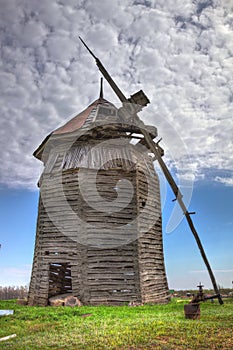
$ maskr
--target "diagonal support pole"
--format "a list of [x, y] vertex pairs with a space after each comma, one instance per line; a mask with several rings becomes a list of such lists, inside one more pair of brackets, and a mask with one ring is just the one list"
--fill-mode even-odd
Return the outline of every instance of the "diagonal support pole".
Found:
[[188, 224], [195, 239], [199, 249], [204, 262], [208, 271], [213, 287], [218, 298], [220, 304], [223, 304], [223, 302], [212, 270], [208, 260], [202, 244], [194, 225], [189, 213], [182, 199], [182, 195], [171, 174], [163, 160], [155, 144], [150, 136], [146, 131], [141, 129], [142, 134], [143, 134], [149, 148], [154, 153], [157, 160], [176, 198], [186, 218]]
[[[222, 299], [212, 270], [206, 255], [202, 244], [194, 225], [189, 213], [182, 199], [183, 196], [175, 182], [169, 170], [163, 160], [160, 153], [158, 146], [154, 142], [152, 138], [149, 133], [145, 130], [139, 127], [148, 147], [155, 156], [155, 158], [158, 162], [172, 190], [175, 195], [176, 199], [180, 205], [187, 222], [199, 248], [200, 252], [209, 274], [213, 287], [218, 298], [219, 304], [224, 304]], [[105, 68], [100, 61], [93, 53], [81, 38], [80, 36], [79, 38], [89, 52], [94, 58], [99, 69], [114, 91], [122, 103], [129, 103], [129, 101], [118, 87]], [[135, 112], [134, 119], [140, 119]]]

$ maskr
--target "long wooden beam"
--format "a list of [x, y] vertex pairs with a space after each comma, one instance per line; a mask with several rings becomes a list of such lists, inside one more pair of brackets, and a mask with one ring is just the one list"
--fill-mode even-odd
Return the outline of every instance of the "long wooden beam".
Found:
[[[177, 200], [180, 205], [184, 215], [191, 230], [198, 246], [199, 250], [208, 271], [213, 287], [218, 298], [220, 304], [224, 304], [222, 299], [212, 270], [206, 255], [202, 244], [189, 213], [182, 199], [182, 195], [171, 174], [169, 170], [163, 160], [160, 153], [158, 147], [150, 135], [146, 130], [139, 127], [148, 147], [155, 156]], [[98, 58], [92, 52], [81, 38], [79, 37], [82, 42], [89, 52], [95, 58], [97, 66], [116, 94], [122, 103], [130, 102], [118, 87]], [[135, 118], [139, 119], [136, 113]]]
[[182, 199], [182, 195], [171, 174], [163, 160], [158, 149], [153, 141], [151, 137], [146, 130], [141, 129], [142, 134], [143, 134], [148, 146], [155, 156], [168, 182], [172, 190], [175, 195], [177, 200], [180, 205], [184, 215], [193, 234], [205, 264], [209, 274], [214, 290], [218, 297], [219, 303], [223, 305], [223, 303], [214, 275], [208, 260], [202, 244], [189, 213]]

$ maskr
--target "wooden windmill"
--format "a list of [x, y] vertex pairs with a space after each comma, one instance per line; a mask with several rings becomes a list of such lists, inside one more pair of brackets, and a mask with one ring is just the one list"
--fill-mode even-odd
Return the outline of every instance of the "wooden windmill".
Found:
[[[102, 89], [99, 98], [66, 124], [53, 132], [46, 138], [34, 153], [34, 156], [43, 162], [45, 166], [39, 183], [40, 193], [36, 239], [28, 301], [30, 305], [47, 305], [51, 297], [70, 294], [77, 297], [83, 304], [122, 304], [132, 302], [166, 303], [170, 299], [164, 264], [159, 182], [153, 166], [152, 158], [148, 154], [148, 149], [140, 143], [142, 139], [132, 133], [141, 134], [139, 124], [154, 138], [158, 135], [155, 127], [146, 125], [138, 120], [137, 123], [126, 122], [124, 118], [131, 117], [127, 111], [118, 109], [111, 103], [104, 99]], [[137, 145], [130, 142], [133, 138], [138, 141]], [[143, 94], [139, 93], [140, 99]]]
[[67, 123], [47, 136], [33, 155], [43, 162], [45, 167], [39, 183], [40, 191], [36, 239], [28, 301], [29, 305], [47, 305], [50, 297], [69, 293], [79, 298], [83, 304], [120, 304], [128, 302], [153, 303], [165, 303], [169, 301], [169, 293], [164, 264], [159, 181], [154, 169], [151, 152], [155, 155], [180, 205], [193, 233], [209, 272], [212, 282], [220, 303], [222, 302], [213, 274], [200, 241], [180, 192], [162, 159], [163, 149], [152, 140], [158, 135], [155, 127], [146, 125], [138, 118], [137, 112], [150, 102], [141, 90], [127, 99], [112, 79], [99, 60], [82, 41], [95, 60], [100, 70], [123, 104], [119, 109], [103, 98], [102, 88], [98, 99]]

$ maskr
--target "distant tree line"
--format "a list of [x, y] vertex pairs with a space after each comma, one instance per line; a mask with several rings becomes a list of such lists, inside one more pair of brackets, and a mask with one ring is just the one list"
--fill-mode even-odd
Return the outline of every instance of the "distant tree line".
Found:
[[28, 293], [28, 287], [26, 286], [6, 286], [4, 287], [0, 286], [0, 300], [5, 300], [16, 299], [20, 298], [21, 299], [26, 298]]

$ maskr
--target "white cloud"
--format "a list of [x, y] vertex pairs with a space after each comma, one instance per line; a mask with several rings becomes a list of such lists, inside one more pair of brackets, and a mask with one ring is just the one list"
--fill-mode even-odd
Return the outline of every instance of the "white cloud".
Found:
[[69, 62], [77, 55], [73, 40], [69, 37], [68, 33], [63, 31], [59, 33], [59, 32], [55, 35], [51, 35], [48, 39], [46, 43], [48, 55], [50, 60], [54, 62], [60, 62], [65, 61], [69, 66]]
[[[166, 151], [166, 158], [169, 166], [179, 171], [179, 179], [192, 179], [196, 175], [196, 180], [217, 181], [227, 185], [233, 185], [228, 174], [233, 166], [232, 156], [233, 70], [232, 12], [230, 5], [220, 0], [213, 2], [201, 2], [186, 0], [152, 1], [127, 0], [107, 1], [60, 1], [13, 0], [1, 3], [1, 23], [0, 32], [2, 44], [0, 66], [0, 92], [1, 118], [0, 141], [0, 183], [8, 186], [33, 188], [36, 184], [40, 169], [39, 162], [33, 159], [31, 154], [46, 135], [56, 128], [71, 115], [80, 111], [98, 96], [99, 74], [93, 60], [78, 40], [78, 35], [82, 36], [103, 62], [124, 92], [129, 95], [142, 88], [151, 100], [151, 105], [142, 115], [143, 120], [157, 125]], [[118, 101], [105, 83], [105, 97], [113, 102]], [[185, 147], [178, 147], [180, 139]]]
[[215, 179], [215, 181], [222, 183], [228, 186], [233, 186], [233, 178], [231, 177], [232, 178], [228, 177], [221, 177], [217, 176]]
[[[118, 1], [110, 2], [112, 1], [106, 0], [101, 0], [101, 4], [96, 1], [88, 0], [84, 2], [84, 8], [87, 13], [93, 18], [93, 20], [97, 22], [101, 19], [101, 22], [105, 24], [105, 25], [112, 21], [117, 17], [121, 15], [117, 12], [122, 10], [121, 9], [121, 8]], [[103, 14], [103, 9], [104, 11], [104, 17]], [[106, 30], [106, 35], [108, 34]]]
[[20, 40], [23, 46], [37, 47], [43, 44], [43, 42], [45, 39], [48, 31], [43, 23], [35, 21], [31, 19], [26, 23], [22, 29], [22, 31], [20, 34]]

